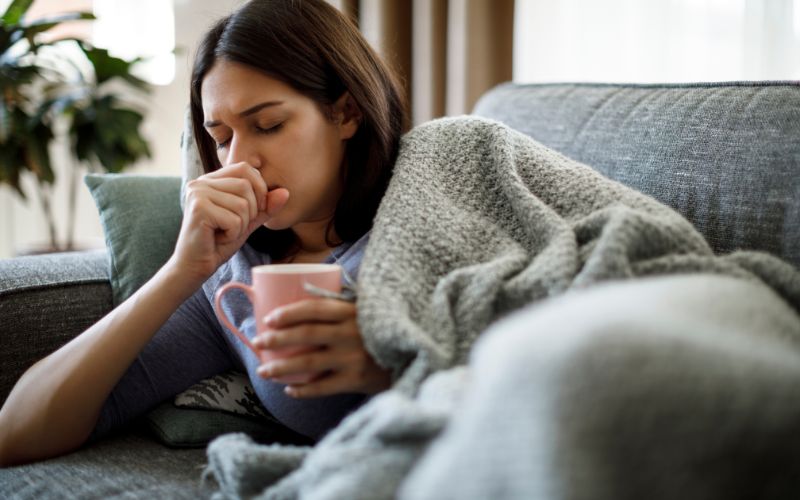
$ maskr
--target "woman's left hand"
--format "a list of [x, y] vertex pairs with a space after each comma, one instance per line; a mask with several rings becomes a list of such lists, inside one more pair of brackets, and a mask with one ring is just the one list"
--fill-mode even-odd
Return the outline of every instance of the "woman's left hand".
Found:
[[260, 349], [272, 349], [312, 347], [311, 350], [287, 357], [272, 360], [260, 366], [257, 373], [264, 378], [279, 378], [292, 375], [321, 374], [307, 383], [286, 385], [286, 394], [300, 398], [325, 396], [349, 392], [373, 394], [386, 389], [391, 385], [391, 375], [389, 371], [379, 366], [365, 349], [357, 322], [355, 304], [335, 299], [316, 298], [296, 302], [274, 310], [268, 317], [262, 319], [269, 330], [254, 338], [254, 346]]

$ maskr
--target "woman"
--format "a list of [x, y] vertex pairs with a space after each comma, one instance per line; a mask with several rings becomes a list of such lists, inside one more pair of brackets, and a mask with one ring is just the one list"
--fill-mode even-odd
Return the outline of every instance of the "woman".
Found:
[[[232, 334], [220, 326], [209, 304], [217, 288], [229, 280], [247, 280], [251, 266], [283, 262], [339, 262], [351, 276], [356, 276], [373, 218], [387, 185], [407, 116], [398, 83], [349, 20], [322, 0], [289, 1], [253, 0], [211, 28], [202, 41], [196, 57], [191, 88], [191, 115], [205, 174], [187, 184], [184, 217], [176, 247], [169, 261], [135, 294], [74, 340], [31, 367], [19, 380], [0, 413], [0, 465], [17, 464], [62, 454], [100, 437], [202, 379], [232, 368], [246, 369], [263, 405], [288, 427], [311, 438], [318, 439], [367, 397], [388, 387], [391, 377], [364, 349], [356, 319], [356, 305], [332, 299], [316, 299], [284, 307], [268, 335], [256, 339], [257, 346], [277, 348], [299, 341], [317, 346], [315, 351], [262, 366]], [[307, 384], [284, 386], [269, 379], [311, 371], [324, 374]], [[252, 318], [232, 300], [228, 312], [241, 329], [253, 328]]]

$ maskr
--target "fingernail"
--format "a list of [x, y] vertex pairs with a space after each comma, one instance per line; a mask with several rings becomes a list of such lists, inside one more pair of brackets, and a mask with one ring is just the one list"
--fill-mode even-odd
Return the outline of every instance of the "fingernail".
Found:
[[257, 368], [257, 373], [262, 376], [268, 376], [270, 375], [272, 370], [272, 365], [268, 363], [263, 365], [262, 365]]
[[266, 316], [265, 316], [263, 320], [264, 324], [272, 326], [275, 326], [277, 323], [280, 315], [280, 311], [279, 309], [275, 309]]

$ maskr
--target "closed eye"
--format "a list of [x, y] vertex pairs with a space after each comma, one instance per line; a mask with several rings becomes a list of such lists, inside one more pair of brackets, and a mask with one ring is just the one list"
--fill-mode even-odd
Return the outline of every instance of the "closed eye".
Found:
[[[276, 125], [268, 128], [256, 126], [255, 129], [258, 134], [267, 135], [273, 134], [279, 131], [282, 127], [284, 123], [280, 123]], [[216, 148], [219, 150], [226, 148], [230, 142], [230, 138], [222, 142], [216, 143]]]
[[276, 125], [268, 128], [264, 128], [256, 126], [256, 129], [258, 133], [267, 135], [275, 133], [281, 129], [284, 123], [280, 123]]

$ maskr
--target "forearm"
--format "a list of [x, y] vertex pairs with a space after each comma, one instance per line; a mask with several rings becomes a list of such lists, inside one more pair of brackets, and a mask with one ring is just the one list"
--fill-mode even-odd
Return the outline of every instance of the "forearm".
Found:
[[202, 280], [188, 279], [170, 262], [138, 291], [90, 328], [57, 351], [36, 363], [20, 378], [0, 411], [0, 465], [26, 462], [60, 454], [79, 447], [91, 433], [104, 403], [109, 394], [142, 349], [176, 309], [200, 286]]

